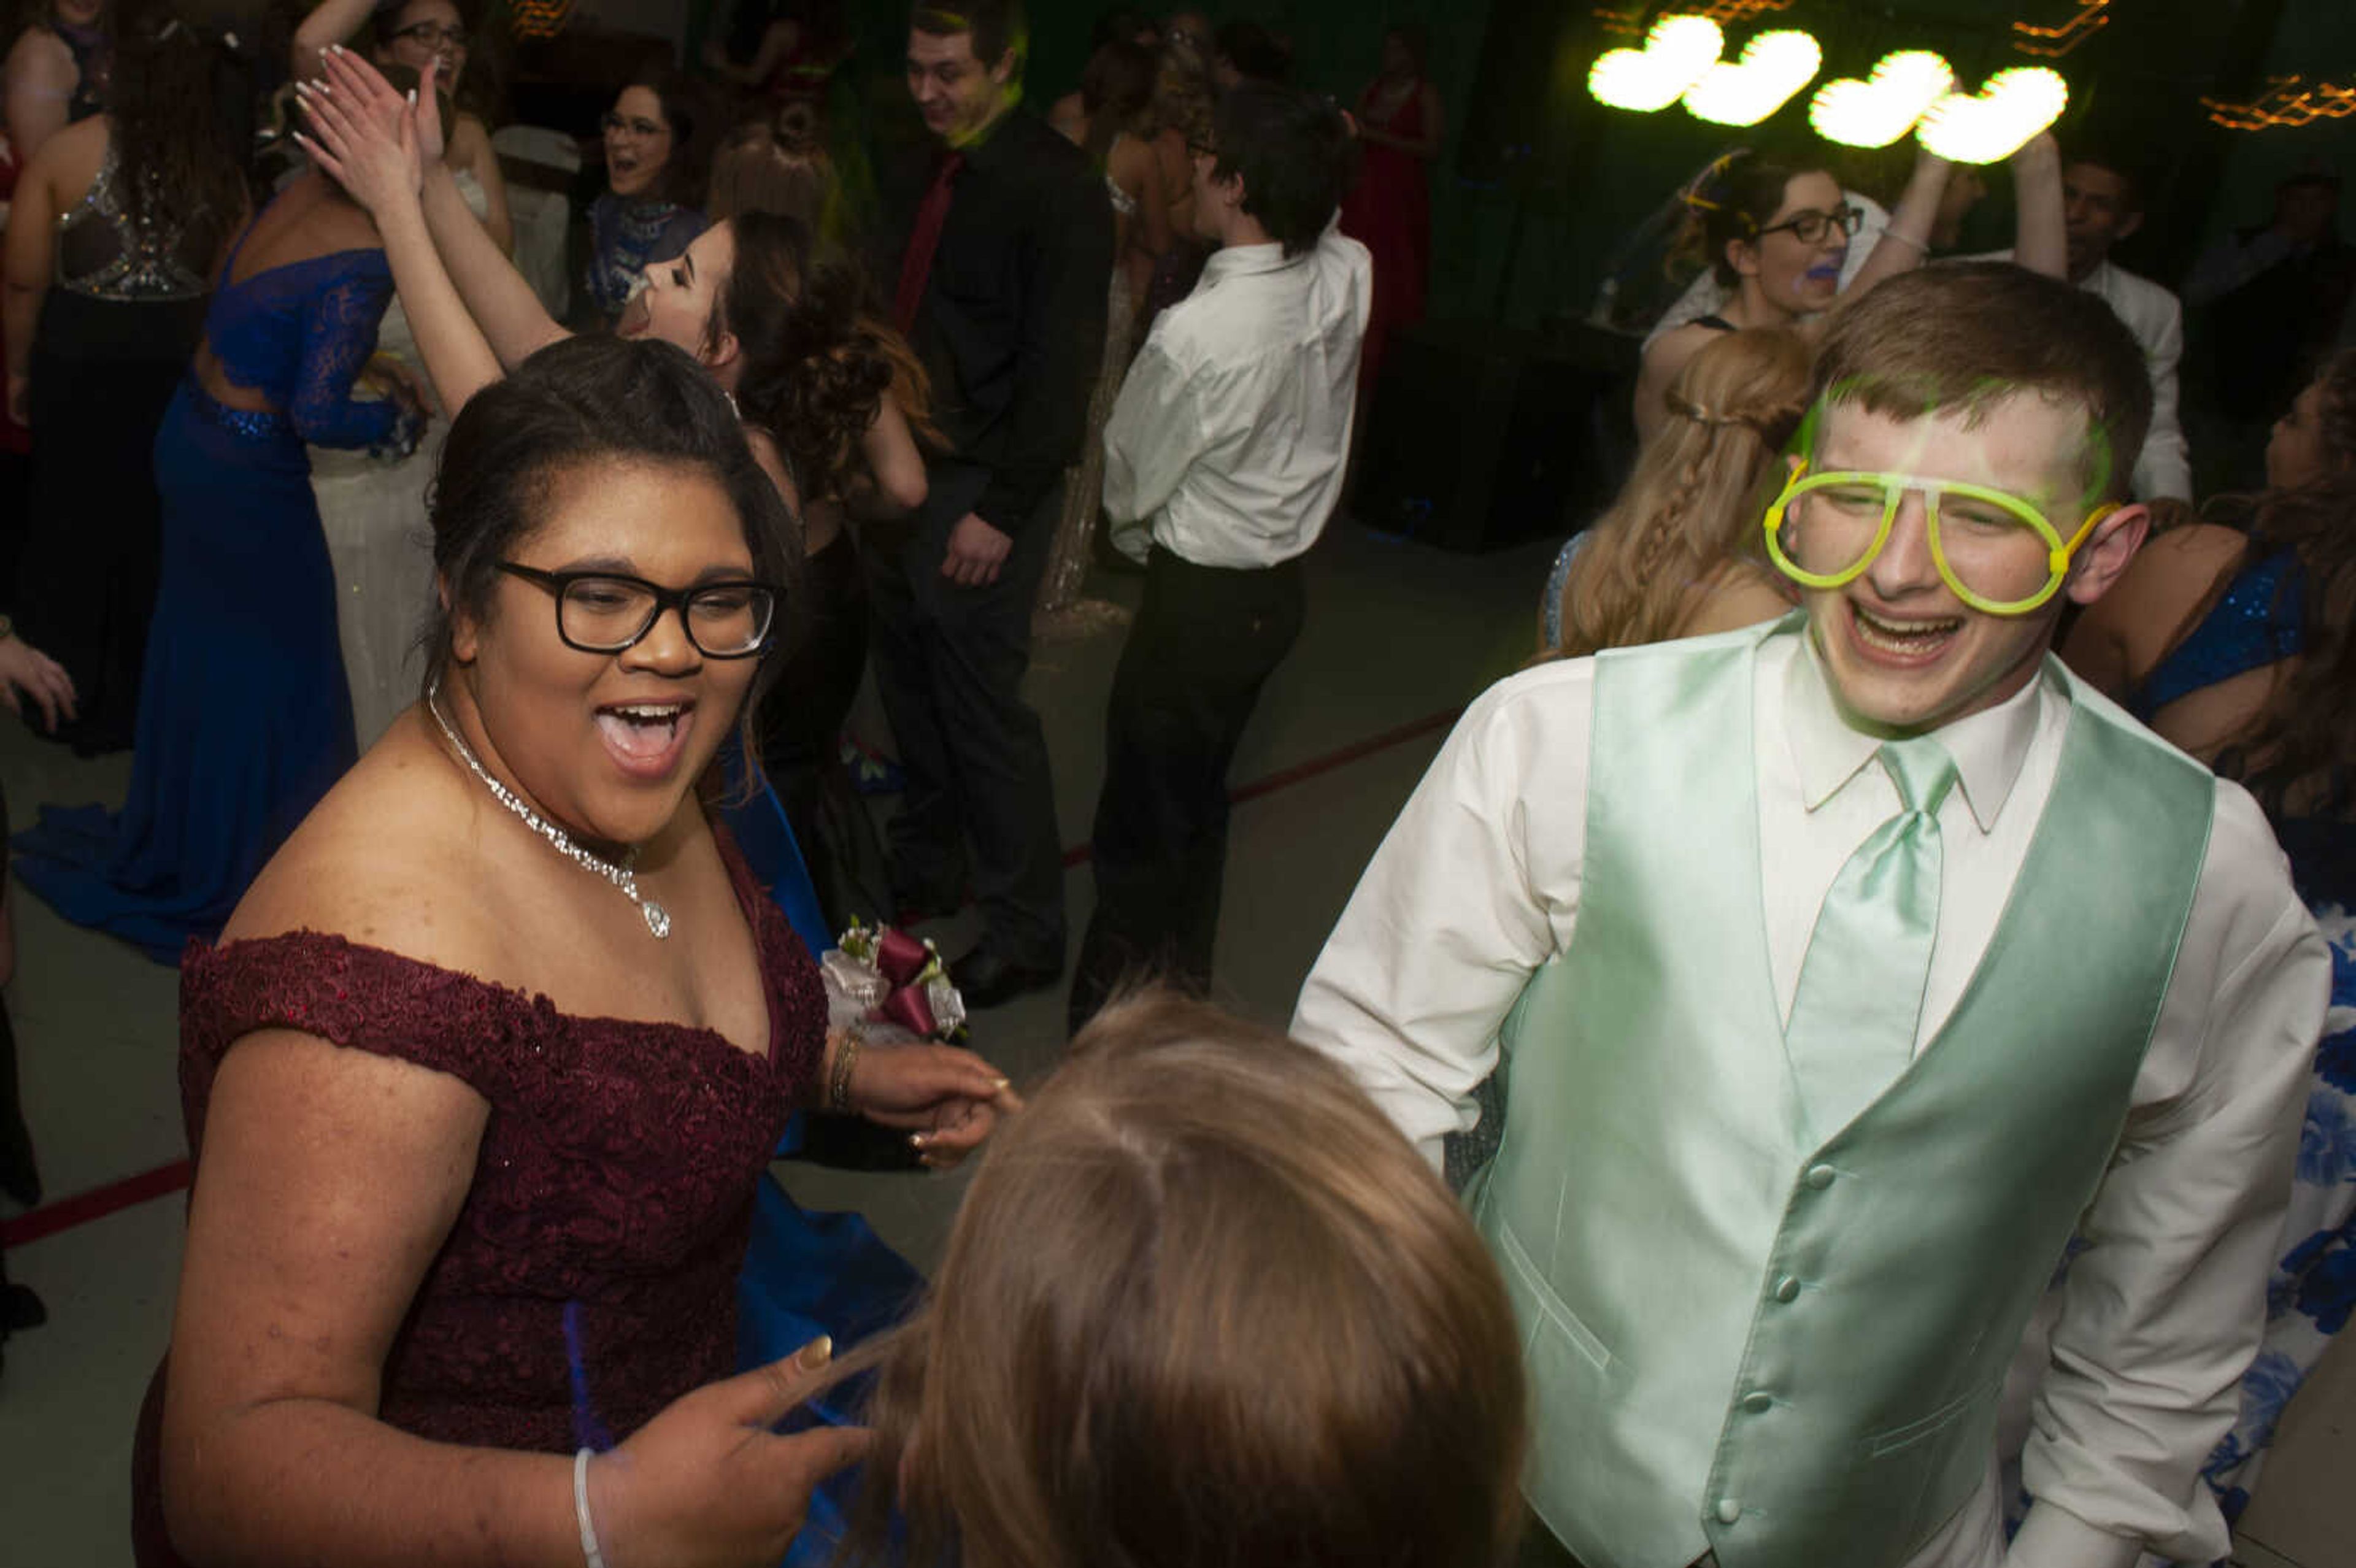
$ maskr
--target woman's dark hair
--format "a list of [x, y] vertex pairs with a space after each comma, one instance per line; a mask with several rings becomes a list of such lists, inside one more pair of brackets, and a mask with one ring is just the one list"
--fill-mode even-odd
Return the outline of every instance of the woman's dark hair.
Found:
[[735, 258], [721, 293], [715, 327], [738, 338], [741, 368], [735, 394], [744, 418], [769, 432], [786, 456], [805, 501], [841, 495], [860, 472], [861, 443], [886, 391], [893, 392], [919, 438], [939, 439], [928, 422], [928, 382], [905, 341], [863, 307], [863, 277], [837, 258], [818, 259], [809, 227], [795, 218], [755, 210], [731, 219]]
[[696, 208], [706, 195], [717, 117], [700, 83], [659, 59], [637, 70], [616, 94], [638, 87], [651, 92], [659, 101], [661, 114], [671, 135], [670, 152], [655, 183], [653, 194], [660, 199], [683, 208]]
[[547, 521], [546, 511], [563, 475], [593, 463], [632, 463], [700, 470], [720, 485], [735, 507], [757, 579], [784, 585], [777, 634], [744, 709], [747, 756], [758, 754], [748, 730], [793, 624], [801, 565], [796, 522], [776, 486], [755, 461], [728, 396], [691, 356], [666, 341], [593, 336], [569, 337], [533, 353], [510, 376], [478, 391], [454, 420], [439, 460], [429, 505], [434, 566], [446, 600], [433, 612], [423, 635], [426, 692], [441, 680], [451, 662], [453, 616], [490, 619], [502, 562]]
[[1098, 47], [1085, 67], [1080, 82], [1081, 101], [1088, 118], [1088, 131], [1084, 148], [1094, 165], [1102, 168], [1115, 138], [1124, 130], [1136, 132], [1152, 103], [1157, 72], [1156, 52], [1134, 42], [1118, 40]]
[[1326, 100], [1306, 91], [1271, 82], [1245, 80], [1222, 97], [1214, 117], [1214, 139], [1218, 151], [1214, 176], [1223, 180], [1240, 174], [1244, 181], [1243, 211], [1258, 220], [1289, 257], [1314, 246], [1334, 214], [1354, 174], [1357, 147], [1340, 112]]
[[1678, 249], [1688, 254], [1697, 250], [1723, 288], [1738, 288], [1740, 276], [1727, 259], [1727, 247], [1733, 242], [1754, 243], [1783, 203], [1789, 181], [1800, 176], [1828, 171], [1825, 158], [1786, 149], [1738, 149], [1712, 164], [1685, 194], [1690, 216]]
[[245, 214], [248, 197], [244, 156], [251, 144], [250, 126], [241, 127], [236, 104], [223, 101], [223, 57], [166, 0], [127, 0], [115, 17], [115, 41], [107, 102], [112, 145], [118, 163], [118, 196], [133, 219], [180, 229], [187, 255], [217, 258], [225, 240]]
[[2218, 772], [2244, 782], [2272, 817], [2343, 817], [2356, 810], [2356, 350], [2342, 350], [2327, 361], [2319, 376], [2318, 433], [2330, 468], [2310, 484], [2227, 502], [2222, 510], [2245, 516], [2249, 539], [2244, 567], [2286, 549], [2296, 550], [2302, 571], [2286, 581], [2284, 592], [2301, 593], [2299, 656], [2247, 728], [2217, 759]]
[[1428, 68], [1430, 30], [1420, 22], [1402, 21], [1385, 28], [1384, 39], [1398, 39], [1411, 58], [1419, 75]]

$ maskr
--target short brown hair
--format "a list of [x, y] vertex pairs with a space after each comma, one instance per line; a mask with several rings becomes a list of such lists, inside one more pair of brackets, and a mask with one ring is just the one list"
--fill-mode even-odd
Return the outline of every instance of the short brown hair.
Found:
[[1837, 309], [1819, 348], [1812, 389], [1811, 439], [1817, 416], [1829, 407], [1853, 403], [1894, 419], [1912, 421], [1950, 407], [1976, 414], [2013, 395], [2026, 391], [2083, 407], [2089, 420], [2084, 452], [2089, 497], [2124, 497], [2150, 422], [2154, 394], [2139, 344], [2104, 301], [2069, 283], [2002, 261], [1938, 263], [1896, 276]]
[[1108, 1004], [1074, 1042], [1071, 1059], [998, 1135], [967, 1195], [928, 1303], [886, 1349], [873, 1402], [871, 1478], [901, 1477], [914, 1563], [937, 1563], [948, 1538], [965, 1568], [1212, 1568], [1411, 1563], [1429, 1568], [1496, 1568], [1516, 1544], [1526, 1402], [1514, 1317], [1496, 1268], [1465, 1214], [1417, 1153], [1338, 1066], [1284, 1036], [1166, 992], [1145, 992]]

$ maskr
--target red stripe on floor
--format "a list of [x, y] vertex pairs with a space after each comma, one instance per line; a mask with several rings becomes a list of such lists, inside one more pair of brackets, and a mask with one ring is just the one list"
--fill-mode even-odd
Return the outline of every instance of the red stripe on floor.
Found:
[[[193, 1177], [190, 1163], [184, 1159], [36, 1209], [0, 1223], [0, 1246], [19, 1247], [110, 1216], [123, 1210], [186, 1189]], [[1463, 710], [1454, 707], [1422, 718], [1229, 790], [1230, 803], [1239, 804], [1277, 793], [1452, 725]], [[1062, 863], [1069, 869], [1087, 862], [1091, 848], [1084, 842], [1065, 851]]]
[[0, 1246], [19, 1248], [64, 1231], [110, 1216], [124, 1209], [185, 1189], [191, 1183], [191, 1162], [183, 1159], [108, 1185], [54, 1201], [0, 1223]]
[[[1240, 804], [1286, 789], [1452, 725], [1464, 710], [1460, 706], [1432, 713], [1352, 745], [1319, 756], [1257, 780], [1231, 787], [1228, 797], [1231, 804]], [[1091, 858], [1091, 847], [1086, 841], [1064, 850], [1062, 863], [1067, 869], [1087, 863]]]

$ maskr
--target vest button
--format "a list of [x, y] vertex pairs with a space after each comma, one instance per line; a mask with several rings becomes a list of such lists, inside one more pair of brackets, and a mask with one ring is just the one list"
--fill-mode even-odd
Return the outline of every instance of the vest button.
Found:
[[1795, 1276], [1784, 1275], [1776, 1282], [1773, 1292], [1775, 1299], [1780, 1303], [1788, 1304], [1795, 1301], [1801, 1292], [1801, 1283]]
[[1805, 1173], [1804, 1179], [1807, 1186], [1813, 1189], [1823, 1190], [1833, 1185], [1837, 1174], [1832, 1166], [1820, 1164], [1812, 1168]]
[[1764, 1392], [1752, 1392], [1745, 1396], [1741, 1403], [1741, 1409], [1751, 1413], [1762, 1413], [1771, 1410], [1774, 1403], [1772, 1395]]
[[1742, 1511], [1740, 1500], [1730, 1498], [1724, 1498], [1717, 1503], [1715, 1510], [1717, 1519], [1723, 1524], [1731, 1525], [1739, 1521]]

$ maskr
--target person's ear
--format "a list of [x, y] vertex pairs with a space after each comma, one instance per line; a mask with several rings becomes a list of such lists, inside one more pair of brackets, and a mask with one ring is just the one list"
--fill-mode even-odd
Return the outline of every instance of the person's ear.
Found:
[[1011, 45], [1003, 53], [998, 61], [990, 68], [990, 75], [992, 81], [1001, 89], [1009, 85], [1013, 78], [1017, 58], [1015, 50]]
[[1757, 276], [1760, 271], [1759, 251], [1757, 247], [1744, 240], [1731, 240], [1727, 242], [1724, 252], [1726, 262], [1740, 276]]
[[463, 666], [472, 664], [478, 656], [481, 639], [481, 628], [476, 618], [463, 609], [455, 607], [451, 585], [445, 574], [437, 571], [435, 578], [436, 597], [449, 625], [449, 643], [453, 663]]
[[2124, 507], [2104, 517], [2074, 558], [2063, 590], [2072, 601], [2081, 605], [2092, 604], [2104, 595], [2125, 573], [2150, 533], [2151, 509], [2141, 503]]
[[2129, 214], [2122, 220], [2115, 231], [2115, 240], [2125, 240], [2138, 231], [2143, 224], [2145, 216], [2140, 210]]
[[741, 343], [736, 336], [724, 330], [719, 330], [707, 336], [705, 347], [699, 357], [706, 368], [717, 374], [734, 363], [741, 355]]

